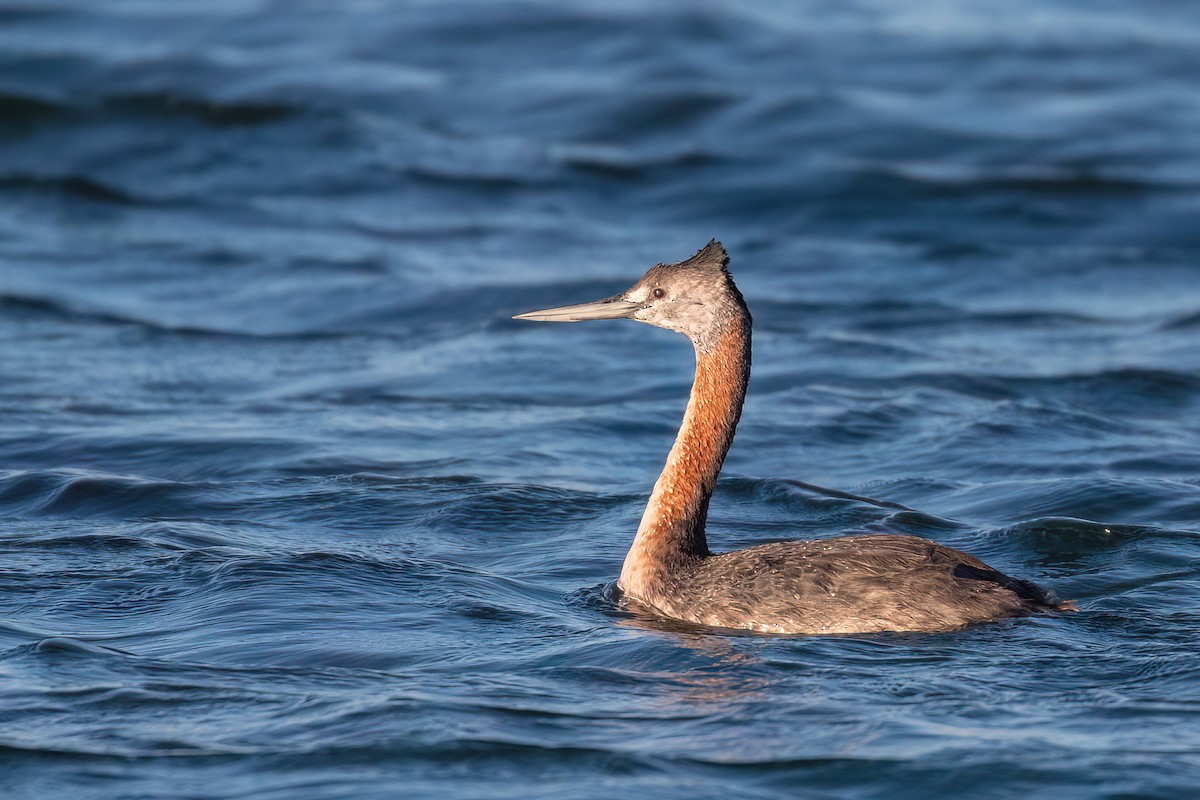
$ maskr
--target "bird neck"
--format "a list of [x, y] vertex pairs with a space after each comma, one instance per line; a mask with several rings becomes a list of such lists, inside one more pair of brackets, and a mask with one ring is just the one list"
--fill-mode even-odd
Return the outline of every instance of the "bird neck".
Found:
[[749, 315], [740, 315], [729, 322], [717, 337], [696, 343], [696, 375], [681, 427], [648, 503], [631, 548], [625, 560], [618, 586], [631, 596], [650, 602], [671, 575], [709, 555], [704, 528], [710, 499], [741, 414], [750, 371], [751, 337]]

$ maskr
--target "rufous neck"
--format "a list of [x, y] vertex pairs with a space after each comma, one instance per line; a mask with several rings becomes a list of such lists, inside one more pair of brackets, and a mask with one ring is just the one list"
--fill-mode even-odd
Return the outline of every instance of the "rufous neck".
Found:
[[645, 510], [634, 541], [624, 563], [619, 584], [622, 590], [636, 597], [651, 599], [656, 585], [678, 568], [708, 555], [705, 527], [709, 502], [740, 417], [749, 377], [751, 342], [749, 318], [731, 319], [719, 335], [696, 346], [696, 375], [681, 427]]

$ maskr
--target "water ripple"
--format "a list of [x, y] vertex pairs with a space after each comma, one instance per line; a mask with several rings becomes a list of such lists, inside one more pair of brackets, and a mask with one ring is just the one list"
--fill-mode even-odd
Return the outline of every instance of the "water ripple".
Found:
[[[57, 0], [0, 11], [0, 618], [0, 767], [6, 797], [383, 798], [391, 797], [678, 798], [1186, 797], [1194, 793], [1199, 705], [1200, 355], [1195, 212], [1200, 175], [1194, 83], [1200, 26], [1188, 5], [1154, 0], [1136, 9], [1041, 0], [985, 5], [681, 3], [179, 3]], [[769, 638], [667, 622], [625, 604], [614, 583], [685, 404], [694, 355], [686, 340], [629, 323], [541, 327], [509, 319], [516, 312], [612, 295], [652, 264], [677, 260], [716, 235], [757, 322], [750, 397], [708, 516], [714, 549], [867, 531], [912, 534], [960, 548], [1077, 601], [1079, 612], [1031, 617], [944, 634]]]

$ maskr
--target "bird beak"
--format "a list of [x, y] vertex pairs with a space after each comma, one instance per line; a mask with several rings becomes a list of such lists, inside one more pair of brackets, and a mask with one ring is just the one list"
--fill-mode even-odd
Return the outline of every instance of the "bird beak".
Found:
[[529, 312], [514, 316], [513, 319], [556, 322], [577, 322], [594, 320], [628, 318], [642, 305], [627, 301], [618, 296], [602, 300]]

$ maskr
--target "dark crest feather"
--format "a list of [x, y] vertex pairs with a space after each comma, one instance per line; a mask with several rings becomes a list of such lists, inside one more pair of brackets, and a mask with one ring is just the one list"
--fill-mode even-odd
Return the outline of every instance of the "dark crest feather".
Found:
[[717, 269], [727, 273], [727, 269], [730, 259], [728, 253], [720, 242], [713, 238], [693, 256], [682, 263], [689, 266], [702, 268]]

